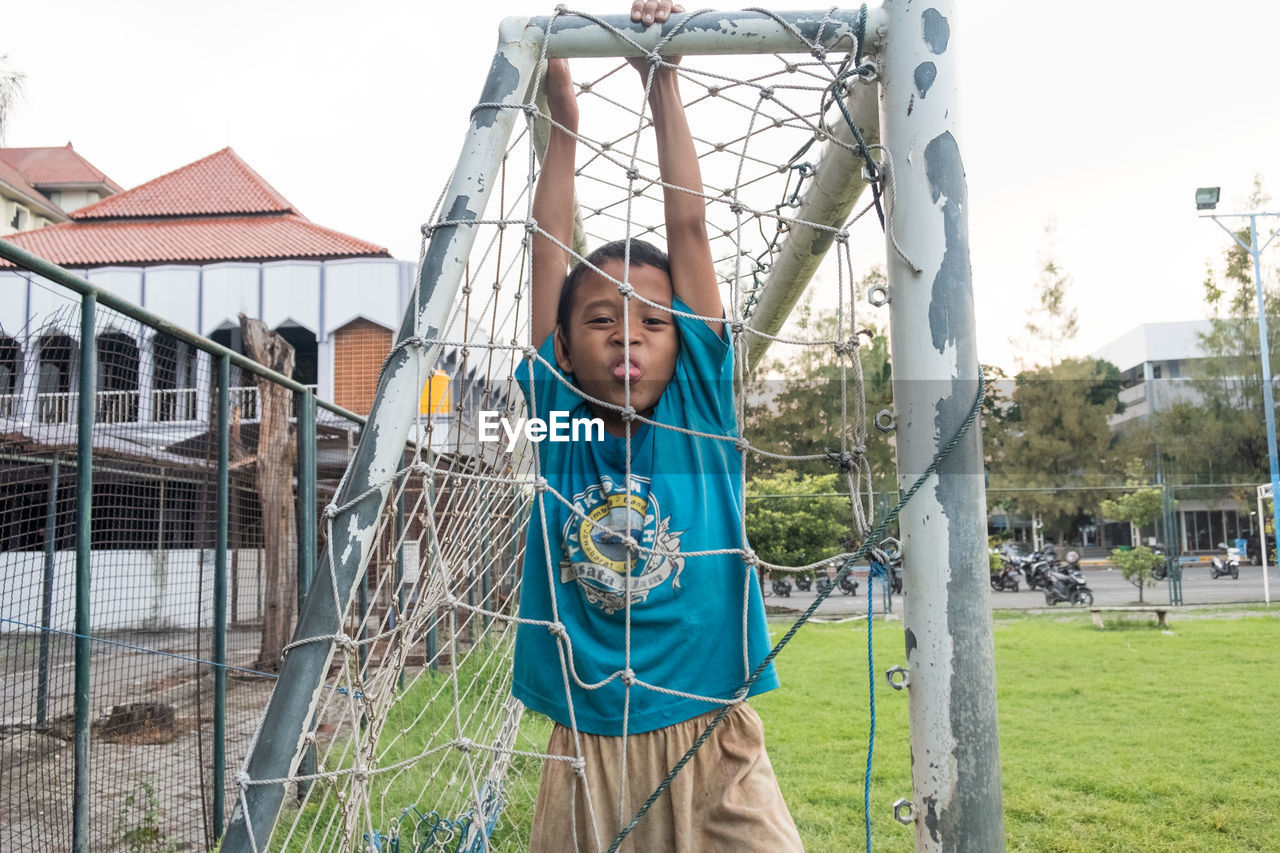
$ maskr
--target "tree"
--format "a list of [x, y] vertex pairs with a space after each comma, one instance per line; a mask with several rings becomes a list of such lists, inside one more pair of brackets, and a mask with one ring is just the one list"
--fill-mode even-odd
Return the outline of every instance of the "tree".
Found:
[[[1163, 510], [1163, 492], [1161, 488], [1145, 487], [1126, 493], [1113, 500], [1103, 500], [1098, 507], [1103, 518], [1126, 522], [1138, 529], [1150, 523], [1160, 516]], [[1124, 577], [1138, 589], [1139, 603], [1143, 602], [1144, 587], [1155, 587], [1154, 568], [1165, 558], [1146, 547], [1141, 545], [1132, 549], [1113, 549], [1111, 553], [1112, 562], [1120, 568]]]
[[1139, 603], [1144, 603], [1143, 591], [1145, 586], [1155, 586], [1152, 570], [1166, 558], [1143, 545], [1129, 550], [1115, 549], [1111, 552], [1111, 560], [1121, 571], [1124, 577], [1138, 589]]
[[[761, 365], [746, 389], [745, 435], [755, 448], [786, 456], [819, 456], [824, 458], [802, 461], [752, 455], [748, 472], [769, 477], [791, 470], [812, 476], [839, 472], [839, 455], [846, 416], [851, 424], [857, 413], [854, 381], [860, 368], [865, 391], [866, 457], [871, 469], [872, 489], [879, 494], [896, 493], [892, 435], [878, 431], [873, 422], [877, 411], [892, 407], [892, 389], [887, 338], [873, 326], [861, 327], [851, 356], [858, 358], [857, 366], [833, 346], [792, 347], [791, 359], [772, 358]], [[847, 317], [844, 330], [839, 330], [834, 312], [815, 316], [811, 300], [806, 300], [797, 311], [794, 337], [815, 341], [838, 340], [848, 344], [850, 337]], [[856, 286], [860, 293], [886, 280], [877, 267]], [[838, 478], [836, 488], [847, 492], [843, 476]], [[844, 437], [851, 443], [857, 443], [850, 428]], [[773, 344], [775, 354], [785, 345]]]
[[[1207, 265], [1203, 293], [1211, 313], [1210, 330], [1199, 339], [1205, 356], [1194, 365], [1190, 383], [1195, 392], [1194, 398], [1163, 400], [1156, 411], [1141, 423], [1125, 424], [1123, 442], [1126, 454], [1142, 456], [1152, 473], [1159, 469], [1165, 482], [1173, 485], [1258, 482], [1268, 477], [1268, 450], [1266, 441], [1256, 297], [1252, 259], [1242, 247], [1231, 240], [1218, 263]], [[1280, 354], [1280, 284], [1272, 267], [1263, 266], [1263, 295], [1268, 317], [1273, 376], [1277, 374], [1277, 358]], [[1243, 204], [1246, 209], [1264, 209], [1269, 202], [1260, 180], [1255, 180], [1254, 188]], [[1203, 489], [1203, 497], [1251, 499], [1251, 489]], [[1247, 244], [1248, 232], [1239, 235]]]
[[1023, 371], [1016, 377], [1008, 423], [1009, 433], [999, 461], [991, 467], [991, 487], [1008, 490], [1010, 504], [1028, 516], [1041, 518], [1047, 532], [1056, 533], [1060, 542], [1080, 524], [1086, 521], [1094, 507], [1094, 493], [1085, 487], [1104, 487], [1117, 468], [1108, 418], [1123, 410], [1118, 398], [1121, 381], [1119, 369], [1106, 360], [1070, 358], [1052, 366]]
[[0, 145], [4, 144], [9, 124], [9, 118], [12, 110], [21, 99], [22, 91], [25, 75], [9, 64], [7, 55], [0, 55]]
[[1073, 339], [1078, 331], [1078, 310], [1067, 302], [1071, 281], [1070, 277], [1052, 256], [1051, 249], [1055, 228], [1051, 222], [1045, 228], [1046, 247], [1042, 251], [1040, 259], [1041, 267], [1035, 287], [1036, 304], [1027, 313], [1025, 327], [1026, 339], [1019, 343], [1020, 349], [1036, 351], [1043, 343], [1048, 345], [1048, 365], [1051, 369], [1057, 364], [1064, 345]]
[[838, 474], [808, 475], [792, 471], [784, 471], [776, 475], [753, 478], [747, 484], [746, 528], [750, 545], [760, 558], [768, 562], [789, 566], [810, 564], [833, 556], [842, 550], [842, 541], [850, 535], [852, 518], [847, 497], [835, 495]]

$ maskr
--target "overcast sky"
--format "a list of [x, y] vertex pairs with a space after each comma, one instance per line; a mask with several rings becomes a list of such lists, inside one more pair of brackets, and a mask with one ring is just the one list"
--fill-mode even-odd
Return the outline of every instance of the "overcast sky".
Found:
[[[1047, 250], [1071, 276], [1082, 329], [1072, 349], [1085, 354], [1143, 322], [1204, 317], [1201, 287], [1206, 261], [1219, 257], [1229, 238], [1193, 209], [1195, 186], [1222, 185], [1225, 211], [1237, 211], [1256, 174], [1280, 195], [1280, 118], [1275, 33], [1280, 31], [1280, 7], [1243, 0], [1087, 4], [964, 0], [952, 30], [961, 65], [960, 135], [971, 203], [971, 240], [982, 360], [1010, 367], [1042, 259]], [[10, 146], [73, 146], [126, 189], [229, 145], [312, 220], [388, 247], [399, 259], [417, 258], [419, 224], [426, 218], [452, 167], [491, 57], [499, 20], [511, 14], [548, 15], [554, 4], [512, 0], [365, 2], [234, 0], [201, 5], [154, 0], [71, 1], [8, 4], [0, 31], [0, 52], [28, 78], [6, 141]], [[629, 6], [592, 0], [575, 7], [594, 12], [624, 12]], [[775, 9], [826, 8], [819, 4], [787, 0]], [[1057, 229], [1051, 245], [1043, 233], [1050, 221]]]

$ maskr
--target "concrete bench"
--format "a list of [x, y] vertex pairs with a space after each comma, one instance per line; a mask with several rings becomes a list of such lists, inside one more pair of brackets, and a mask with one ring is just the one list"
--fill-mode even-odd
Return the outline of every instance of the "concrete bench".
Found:
[[1099, 629], [1104, 627], [1102, 614], [1106, 612], [1115, 613], [1154, 613], [1157, 618], [1158, 627], [1167, 628], [1166, 614], [1171, 607], [1162, 605], [1158, 606], [1105, 606], [1091, 607], [1090, 612], [1093, 622]]

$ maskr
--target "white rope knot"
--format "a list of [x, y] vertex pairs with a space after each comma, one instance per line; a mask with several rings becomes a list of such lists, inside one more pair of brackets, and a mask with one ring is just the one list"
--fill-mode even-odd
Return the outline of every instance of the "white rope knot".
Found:
[[751, 446], [749, 441], [746, 438], [740, 437], [733, 442], [736, 450], [741, 453], [747, 452]]
[[749, 547], [743, 550], [743, 559], [746, 564], [754, 567], [759, 565], [759, 559], [755, 551]]
[[554, 10], [557, 15], [563, 15], [571, 13], [569, 9], [565, 4], [557, 4]]
[[592, 85], [590, 81], [579, 84], [580, 92], [584, 94], [592, 92]]
[[567, 632], [563, 623], [557, 622], [553, 622], [547, 626], [549, 633], [554, 636], [562, 638], [567, 638]]
[[732, 334], [739, 335], [745, 330], [745, 322], [740, 319], [730, 322], [729, 326]]
[[768, 100], [773, 98], [774, 94], [774, 89], [770, 87], [765, 87], [760, 90], [759, 96], [761, 100]]
[[460, 599], [455, 596], [451, 593], [445, 595], [444, 602], [449, 609], [456, 609], [460, 603]]
[[625, 298], [631, 296], [634, 292], [634, 287], [629, 283], [623, 283], [618, 286], [618, 293]]
[[846, 244], [849, 239], [849, 231], [842, 229], [835, 233], [834, 240], [840, 244]]
[[251, 778], [248, 773], [243, 771], [235, 774], [234, 781], [236, 787], [242, 790], [248, 787], [251, 781]]
[[575, 775], [579, 777], [585, 777], [585, 768], [586, 764], [585, 759], [579, 757], [574, 759], [569, 763]]
[[538, 351], [532, 346], [526, 346], [521, 349], [524, 358], [528, 361], [533, 361]]
[[359, 652], [359, 645], [354, 639], [347, 635], [343, 634], [339, 634], [335, 636], [335, 644], [341, 648], [344, 652], [351, 653]]
[[646, 54], [646, 58], [651, 65], [661, 63], [663, 58], [655, 51], [652, 51]]
[[538, 477], [534, 483], [535, 492], [544, 493], [548, 490], [549, 486], [548, 482], [545, 477]]
[[436, 227], [434, 224], [426, 223], [420, 227], [421, 234], [428, 239], [432, 236]]
[[734, 213], [735, 215], [740, 214], [747, 208], [739, 201], [734, 200], [729, 206], [730, 211]]
[[339, 509], [336, 504], [330, 503], [323, 508], [322, 515], [326, 520], [331, 520], [337, 517], [339, 513]]
[[475, 748], [475, 744], [470, 738], [459, 738], [455, 745], [455, 746], [460, 752], [469, 753]]
[[820, 61], [824, 60], [827, 51], [825, 47], [821, 45], [817, 45], [810, 51], [811, 55]]
[[634, 181], [638, 179], [640, 175], [639, 171], [636, 167], [632, 167], [627, 169], [625, 174], [629, 181]]
[[842, 341], [836, 341], [833, 346], [835, 353], [841, 355], [855, 353], [859, 346], [856, 336]]
[[716, 86], [712, 86], [707, 88], [707, 92], [709, 95], [714, 97], [718, 95], [720, 91], [720, 87]]
[[625, 422], [631, 422], [636, 416], [636, 410], [631, 406], [625, 406], [620, 412], [621, 419]]
[[628, 686], [633, 686], [636, 682], [636, 677], [634, 672], [631, 668], [627, 668], [621, 672], [621, 679], [624, 684]]

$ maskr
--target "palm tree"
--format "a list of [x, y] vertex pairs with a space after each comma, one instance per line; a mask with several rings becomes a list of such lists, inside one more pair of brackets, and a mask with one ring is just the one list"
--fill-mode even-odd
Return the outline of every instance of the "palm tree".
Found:
[[7, 55], [0, 55], [0, 145], [3, 145], [8, 124], [8, 119], [11, 109], [21, 100], [22, 88], [25, 77], [23, 73], [14, 68], [9, 64]]

